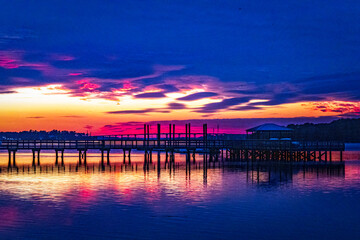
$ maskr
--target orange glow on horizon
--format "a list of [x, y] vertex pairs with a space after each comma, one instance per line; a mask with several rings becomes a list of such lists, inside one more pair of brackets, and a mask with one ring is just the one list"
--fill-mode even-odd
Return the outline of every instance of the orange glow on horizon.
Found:
[[[81, 132], [87, 132], [86, 126], [93, 126], [92, 133], [100, 133], [103, 125], [134, 121], [138, 122], [201, 119], [259, 118], [277, 118], [281, 116], [285, 118], [302, 117], [337, 116], [339, 111], [348, 112], [360, 111], [360, 103], [335, 101], [325, 102], [303, 102], [283, 104], [274, 106], [266, 106], [266, 99], [254, 99], [247, 103], [237, 105], [246, 107], [249, 103], [257, 105], [260, 109], [242, 110], [231, 110], [235, 105], [226, 109], [208, 113], [196, 112], [199, 108], [210, 103], [218, 103], [223, 100], [218, 97], [212, 97], [191, 101], [180, 101], [176, 99], [190, 94], [205, 91], [201, 88], [186, 90], [182, 93], [172, 93], [166, 94], [166, 98], [152, 99], [138, 99], [130, 95], [119, 96], [119, 101], [115, 101], [98, 98], [87, 98], [72, 96], [68, 90], [64, 89], [62, 85], [49, 85], [41, 87], [31, 87], [14, 89], [15, 93], [5, 94], [0, 95], [0, 101], [7, 104], [2, 105], [0, 131], [43, 130], [73, 130]], [[85, 89], [92, 91], [99, 87], [81, 79], [78, 83]], [[175, 102], [183, 104], [187, 108], [179, 109], [170, 109], [168, 104]], [[124, 85], [123, 91], [127, 91], [132, 88], [131, 83]], [[146, 108], [161, 109], [158, 111], [140, 112]], [[128, 113], [110, 114], [106, 112], [127, 111], [132, 110]], [[139, 112], [131, 114], [135, 109]]]

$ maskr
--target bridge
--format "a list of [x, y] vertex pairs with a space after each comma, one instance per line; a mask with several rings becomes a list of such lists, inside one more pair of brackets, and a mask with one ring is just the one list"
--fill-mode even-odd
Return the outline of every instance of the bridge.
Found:
[[100, 136], [95, 139], [75, 140], [3, 140], [0, 145], [0, 150], [6, 150], [9, 154], [9, 166], [16, 166], [16, 152], [20, 150], [31, 150], [33, 154], [33, 166], [37, 161], [40, 165], [40, 150], [54, 150], [56, 154], [55, 165], [59, 164], [59, 157], [61, 160], [61, 164], [64, 164], [64, 150], [77, 150], [79, 153], [79, 164], [86, 163], [87, 150], [94, 149], [101, 151], [101, 163], [104, 164], [105, 156], [108, 164], [110, 151], [115, 149], [119, 149], [123, 150], [124, 164], [127, 157], [130, 162], [130, 155], [132, 150], [144, 151], [145, 157], [145, 161], [152, 161], [152, 151], [161, 151], [166, 152], [166, 160], [174, 161], [174, 152], [183, 152], [187, 154], [187, 161], [190, 161], [192, 155], [194, 160], [195, 153], [203, 153], [205, 157], [205, 161], [220, 161], [271, 162], [318, 162], [333, 163], [332, 152], [336, 151], [340, 152], [340, 162], [343, 162], [342, 153], [345, 148], [344, 143], [336, 142], [310, 142], [286, 140], [258, 140], [254, 139], [238, 140], [228, 140], [224, 139], [219, 135], [208, 135], [207, 130], [207, 125], [204, 124], [202, 133], [191, 133], [190, 124], [186, 124], [186, 133], [175, 133], [175, 125], [169, 125], [169, 133], [160, 133], [160, 125], [158, 124], [157, 133], [150, 133], [149, 129], [149, 125], [144, 125], [144, 134], [135, 134], [104, 136]]

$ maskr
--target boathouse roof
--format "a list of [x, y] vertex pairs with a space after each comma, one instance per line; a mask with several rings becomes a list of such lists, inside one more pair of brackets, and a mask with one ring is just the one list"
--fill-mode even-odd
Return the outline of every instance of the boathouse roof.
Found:
[[271, 123], [266, 123], [268, 124], [263, 124], [253, 128], [247, 129], [246, 132], [254, 132], [271, 131], [278, 131], [276, 132], [283, 131], [293, 131], [293, 129], [288, 128]]

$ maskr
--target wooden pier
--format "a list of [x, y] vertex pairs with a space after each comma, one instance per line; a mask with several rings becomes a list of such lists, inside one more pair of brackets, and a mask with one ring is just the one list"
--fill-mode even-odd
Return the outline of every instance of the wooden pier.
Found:
[[152, 162], [152, 151], [166, 152], [166, 161], [174, 162], [174, 152], [181, 152], [186, 153], [186, 162], [195, 161], [195, 153], [203, 153], [205, 162], [227, 161], [236, 162], [261, 162], [265, 163], [270, 162], [294, 163], [299, 162], [323, 163], [330, 164], [334, 162], [332, 156], [332, 152], [340, 152], [340, 162], [343, 162], [342, 153], [345, 148], [344, 143], [334, 142], [306, 142], [287, 140], [258, 140], [254, 139], [240, 140], [222, 140], [220, 135], [208, 135], [207, 130], [207, 125], [203, 124], [203, 133], [192, 133], [190, 124], [185, 124], [186, 133], [176, 133], [175, 125], [170, 124], [168, 133], [161, 133], [161, 128], [158, 123], [156, 133], [150, 133], [149, 129], [149, 125], [144, 125], [144, 134], [133, 134], [110, 136], [101, 136], [96, 139], [86, 140], [3, 140], [0, 145], [0, 150], [6, 150], [9, 154], [9, 166], [16, 166], [16, 152], [20, 150], [30, 150], [33, 154], [32, 166], [40, 165], [40, 152], [43, 150], [54, 150], [56, 154], [55, 161], [55, 165], [64, 165], [64, 150], [77, 150], [79, 153], [79, 165], [83, 164], [87, 165], [87, 151], [95, 149], [101, 151], [101, 165], [110, 164], [110, 151], [116, 149], [121, 149], [123, 152], [123, 162], [131, 161], [130, 155], [132, 150], [144, 151], [144, 162]]

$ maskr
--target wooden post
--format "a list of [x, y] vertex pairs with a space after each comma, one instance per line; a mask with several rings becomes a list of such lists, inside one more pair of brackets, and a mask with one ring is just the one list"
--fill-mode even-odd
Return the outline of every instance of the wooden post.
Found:
[[185, 124], [185, 145], [188, 146], [188, 124]]
[[40, 165], [40, 149], [37, 150], [38, 155], [37, 158], [37, 163], [39, 167]]
[[157, 138], [158, 142], [158, 147], [160, 147], [160, 143], [161, 133], [161, 128], [160, 124], [157, 124], [157, 136], [158, 134]]
[[147, 132], [146, 131], [147, 127], [146, 129], [146, 124], [144, 124], [144, 139], [143, 137], [144, 141], [143, 139], [144, 147], [146, 146], [146, 140]]
[[33, 157], [32, 166], [35, 166], [35, 151], [36, 150], [32, 149]]
[[329, 161], [328, 160], [328, 153], [329, 152], [325, 151], [325, 162]]
[[105, 150], [101, 149], [101, 165], [104, 165], [104, 151]]
[[110, 165], [110, 149], [108, 149], [107, 152], [107, 165]]
[[125, 165], [126, 161], [126, 149], [123, 149], [123, 162]]
[[188, 145], [191, 146], [191, 131], [190, 128], [191, 130], [190, 126], [191, 126], [189, 122], [188, 125]]
[[160, 169], [160, 151], [158, 151], [157, 154], [157, 161], [158, 169]]
[[175, 137], [175, 124], [173, 124], [173, 144], [171, 145], [174, 145]]
[[169, 143], [170, 147], [172, 144], [171, 143], [172, 135], [171, 128], [171, 124], [169, 124]]
[[83, 164], [82, 163], [81, 158], [81, 150], [77, 150], [79, 151], [79, 165]]
[[149, 146], [150, 140], [150, 133], [148, 132], [150, 132], [149, 129], [150, 129], [148, 124], [147, 126], [147, 136], [148, 134], [147, 139], [147, 146]]
[[340, 162], [343, 162], [343, 151], [340, 151]]
[[8, 157], [9, 155], [8, 163], [8, 167], [11, 167], [11, 150], [8, 150]]
[[61, 150], [61, 165], [64, 166], [64, 150]]
[[128, 163], [131, 164], [131, 149], [129, 149], [128, 152]]
[[55, 166], [59, 165], [58, 164], [58, 150], [55, 150], [56, 155], [55, 158], [56, 156], [55, 162]]
[[84, 164], [86, 167], [87, 163], [87, 150], [86, 148], [83, 152]]

